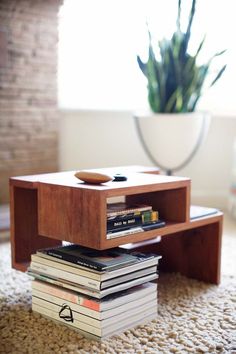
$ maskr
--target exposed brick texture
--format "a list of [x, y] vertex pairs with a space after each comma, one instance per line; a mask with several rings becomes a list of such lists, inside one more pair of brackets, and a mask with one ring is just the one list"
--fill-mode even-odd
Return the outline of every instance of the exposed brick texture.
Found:
[[58, 31], [58, 13], [62, 0], [0, 0], [0, 80], [0, 204], [8, 202], [8, 180], [10, 176], [58, 171], [58, 163], [57, 143], [58, 136], [57, 86], [57, 53]]

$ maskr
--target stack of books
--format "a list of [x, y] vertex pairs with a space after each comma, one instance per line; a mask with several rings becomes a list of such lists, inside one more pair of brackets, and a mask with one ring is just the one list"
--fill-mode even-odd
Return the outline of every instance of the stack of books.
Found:
[[159, 215], [158, 211], [152, 209], [152, 206], [148, 205], [139, 205], [141, 204], [133, 205], [129, 205], [124, 202], [119, 202], [115, 203], [107, 203], [107, 239], [111, 239], [119, 237], [125, 236], [136, 233], [150, 230], [158, 228], [165, 226], [165, 222], [159, 219]]
[[56, 320], [77, 329], [86, 336], [98, 340], [151, 320], [157, 317], [157, 282], [158, 274], [157, 269], [160, 256], [152, 254], [133, 253], [121, 248], [116, 248], [104, 251], [98, 251], [76, 245], [69, 245], [53, 248], [40, 250], [31, 256], [31, 261], [28, 273], [32, 278], [32, 310], [41, 314], [51, 319]]

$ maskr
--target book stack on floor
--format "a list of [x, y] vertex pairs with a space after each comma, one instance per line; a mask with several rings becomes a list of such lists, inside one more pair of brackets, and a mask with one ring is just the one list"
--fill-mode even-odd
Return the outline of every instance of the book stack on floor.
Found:
[[129, 205], [124, 202], [118, 202], [116, 203], [111, 203], [107, 204], [107, 239], [111, 239], [128, 235], [140, 232], [151, 230], [165, 226], [165, 222], [159, 219], [159, 215], [158, 211], [152, 209], [152, 206], [148, 205], [139, 205], [141, 204], [133, 205]]
[[152, 254], [131, 253], [124, 249], [119, 248], [103, 251], [97, 251], [76, 245], [70, 245], [40, 250], [31, 256], [31, 263], [27, 273], [32, 277], [32, 310], [53, 319], [75, 328], [87, 336], [98, 340], [152, 320], [157, 317], [157, 267], [160, 256]]

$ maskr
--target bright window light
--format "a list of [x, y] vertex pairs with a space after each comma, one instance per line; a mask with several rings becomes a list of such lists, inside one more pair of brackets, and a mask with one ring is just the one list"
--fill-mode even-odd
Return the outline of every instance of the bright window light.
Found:
[[[147, 21], [156, 40], [169, 37], [175, 28], [178, 0], [65, 0], [59, 15], [59, 53], [58, 76], [58, 95], [60, 108], [76, 109], [119, 110], [134, 110], [148, 108], [146, 85], [146, 80], [139, 69], [136, 59], [137, 53], [145, 60], [147, 53], [147, 36], [146, 23]], [[203, 62], [207, 61], [212, 54], [227, 48], [227, 53], [215, 60], [215, 70], [227, 63], [227, 68], [222, 78], [210, 89], [204, 95], [198, 107], [220, 113], [236, 113], [236, 104], [234, 98], [234, 83], [236, 79], [236, 69], [235, 65], [236, 53], [236, 42], [234, 36], [234, 0], [198, 0], [197, 3], [191, 40], [191, 50], [194, 52], [205, 33], [207, 36], [202, 57]], [[191, 4], [191, 0], [182, 0], [183, 15], [186, 19]]]

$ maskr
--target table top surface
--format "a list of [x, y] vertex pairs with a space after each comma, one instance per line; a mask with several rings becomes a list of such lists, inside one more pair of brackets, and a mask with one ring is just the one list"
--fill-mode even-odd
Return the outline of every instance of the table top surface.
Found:
[[161, 189], [162, 186], [168, 189], [170, 188], [174, 188], [188, 185], [190, 183], [190, 179], [185, 177], [169, 176], [144, 172], [146, 173], [137, 172], [133, 172], [133, 170], [126, 169], [126, 170], [119, 168], [111, 168], [107, 169], [100, 169], [86, 170], [101, 173], [109, 173], [110, 175], [114, 175], [121, 172], [127, 177], [127, 181], [122, 181], [118, 182], [112, 181], [100, 184], [96, 184], [86, 183], [78, 179], [75, 175], [76, 171], [57, 172], [55, 173], [43, 174], [24, 176], [19, 176], [10, 178], [10, 183], [17, 184], [27, 184], [29, 188], [37, 188], [39, 183], [44, 183], [53, 185], [95, 190], [104, 191], [102, 190], [124, 189], [132, 187], [151, 186], [159, 185]]

